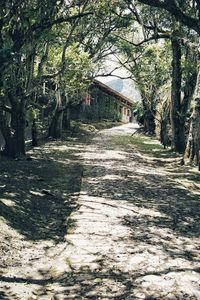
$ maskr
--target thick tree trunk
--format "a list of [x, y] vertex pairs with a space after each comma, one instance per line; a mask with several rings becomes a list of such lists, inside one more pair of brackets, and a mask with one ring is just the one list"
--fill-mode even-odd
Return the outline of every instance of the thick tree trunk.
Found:
[[65, 110], [63, 120], [63, 128], [69, 130], [70, 130], [71, 126], [70, 121], [70, 107], [67, 107]]
[[174, 37], [172, 37], [172, 51], [173, 55], [172, 66], [172, 78], [171, 99], [171, 108], [170, 115], [172, 131], [172, 149], [177, 152], [182, 153], [184, 152], [185, 146], [185, 121], [181, 114], [181, 82], [182, 78], [181, 61], [181, 46], [179, 41]]
[[[184, 162], [185, 164], [190, 163], [194, 163], [192, 164], [198, 165], [200, 171], [200, 168], [200, 120], [200, 98], [195, 98], [193, 110], [191, 118], [190, 128], [188, 137], [187, 144], [184, 156]], [[200, 88], [197, 88], [197, 94], [199, 89]], [[197, 84], [198, 86], [199, 81], [198, 79]], [[198, 78], [200, 75], [199, 73]]]
[[66, 99], [62, 99], [65, 97], [62, 97], [60, 88], [58, 88], [56, 92], [56, 106], [52, 119], [51, 123], [49, 127], [49, 132], [48, 136], [57, 139], [57, 138], [61, 138], [62, 134], [63, 124], [63, 120], [64, 112], [66, 108], [66, 102], [64, 106], [62, 102]]
[[160, 123], [160, 141], [161, 143], [164, 147], [164, 149], [171, 145], [171, 144], [168, 133], [167, 126], [167, 119], [163, 119], [165, 120], [161, 120]]
[[199, 155], [200, 149], [200, 98], [196, 98], [195, 101], [195, 105], [193, 109], [192, 117], [191, 118], [190, 129], [188, 138], [187, 145], [184, 157], [184, 161], [185, 163], [189, 162], [190, 163], [194, 163], [195, 165], [199, 165], [199, 169], [200, 167], [200, 159]]
[[36, 120], [34, 117], [32, 124], [31, 130], [32, 138], [32, 145], [33, 147], [37, 147], [38, 145], [38, 136], [37, 125]]
[[150, 109], [144, 107], [144, 128], [145, 132], [146, 132], [153, 135], [155, 132], [155, 117], [153, 113]]
[[18, 158], [25, 155], [25, 118], [24, 103], [22, 103], [12, 107], [11, 116], [11, 121], [8, 123], [6, 119], [2, 122], [1, 123], [1, 131], [3, 136], [5, 140], [5, 145], [3, 153], [6, 157], [13, 158]]
[[61, 138], [62, 134], [62, 130], [63, 118], [64, 110], [62, 109], [58, 110], [55, 111], [57, 112], [55, 112], [50, 125], [49, 130], [49, 137], [52, 137], [56, 139], [59, 138]]

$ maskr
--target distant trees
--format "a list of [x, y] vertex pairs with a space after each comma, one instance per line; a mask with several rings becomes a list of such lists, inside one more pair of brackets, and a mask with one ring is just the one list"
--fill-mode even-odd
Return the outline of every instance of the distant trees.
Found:
[[170, 52], [169, 45], [166, 43], [160, 44], [156, 43], [152, 44], [144, 44], [139, 46], [135, 46], [130, 44], [123, 40], [123, 41], [118, 40], [118, 46], [124, 54], [128, 62], [126, 66], [133, 76], [140, 91], [141, 95], [143, 110], [143, 120], [144, 130], [150, 134], [155, 134], [155, 125], [157, 110], [157, 106], [160, 100], [160, 90], [164, 83], [168, 82], [170, 77]]
[[[139, 3], [142, 3], [155, 8], [167, 11], [177, 22], [187, 29], [180, 32], [182, 41], [186, 42], [196, 55], [197, 62], [196, 67], [194, 74], [190, 74], [186, 80], [188, 84], [186, 94], [189, 90], [189, 97], [190, 99], [194, 91], [192, 106], [193, 110], [191, 116], [190, 126], [190, 130], [188, 136], [187, 146], [185, 152], [185, 161], [189, 161], [200, 165], [200, 159], [199, 155], [200, 149], [200, 134], [199, 127], [200, 129], [199, 108], [200, 104], [199, 85], [200, 72], [199, 65], [199, 50], [197, 45], [199, 44], [200, 26], [199, 20], [200, 10], [200, 4], [198, 0], [191, 1], [187, 0], [185, 1], [171, 0], [167, 1], [155, 0], [138, 0]], [[185, 107], [182, 111], [186, 112]], [[179, 134], [183, 136], [183, 132]], [[132, 0], [127, 2], [132, 3]], [[182, 152], [182, 147], [180, 148], [181, 152]], [[174, 85], [176, 80], [174, 79]], [[188, 109], [188, 104], [186, 106]]]
[[[193, 30], [199, 35], [200, 33], [199, 14], [200, 16], [200, 5], [199, 0], [192, 0], [194, 1], [187, 0], [183, 1], [175, 0], [161, 1], [163, 0], [138, 0], [138, 2], [154, 7], [168, 11], [174, 18], [182, 24]], [[130, 0], [130, 1], [128, 0], [128, 2], [133, 2]]]
[[[114, 40], [115, 45], [120, 48], [125, 57], [119, 57], [119, 62], [130, 71], [140, 90], [142, 98], [142, 104], [144, 113], [143, 117], [145, 130], [152, 133], [154, 132], [155, 123], [160, 125], [160, 139], [164, 144], [169, 141], [169, 130], [167, 129], [170, 125], [170, 134], [171, 146], [173, 150], [181, 153], [185, 153], [185, 159], [188, 153], [194, 153], [192, 149], [188, 152], [188, 147], [192, 147], [196, 149], [194, 156], [190, 156], [190, 160], [194, 162], [199, 162], [198, 154], [200, 149], [199, 136], [195, 128], [198, 128], [198, 124], [197, 113], [199, 105], [196, 99], [199, 98], [198, 93], [199, 72], [198, 70], [199, 62], [198, 46], [200, 29], [198, 18], [200, 10], [199, 1], [185, 1], [171, 0], [167, 1], [155, 0], [151, 1], [145, 0], [131, 1], [133, 0], [123, 0], [132, 16], [132, 20], [131, 27], [125, 31], [121, 32]], [[164, 93], [168, 96], [169, 101], [163, 100]], [[159, 60], [159, 49], [164, 49]], [[191, 125], [187, 124], [191, 115]], [[146, 49], [155, 48], [152, 52]], [[190, 112], [193, 106], [193, 113]], [[190, 135], [188, 133], [190, 126]], [[191, 141], [194, 137], [195, 141]], [[190, 141], [187, 140], [189, 136]]]
[[[77, 94], [85, 89], [87, 80], [92, 77], [93, 69], [93, 63], [102, 59], [112, 50], [108, 44], [108, 37], [110, 33], [125, 25], [122, 16], [125, 7], [118, 1], [111, 1], [106, 0], [98, 1], [85, 0], [81, 1], [74, 0], [70, 1], [56, 0], [32, 1], [26, 0], [1, 1], [0, 22], [0, 129], [5, 140], [4, 156], [15, 158], [25, 154], [25, 129], [27, 121], [27, 110], [31, 108], [38, 108], [40, 104], [38, 99], [42, 96], [55, 101], [49, 132], [50, 136], [57, 138], [61, 133], [63, 114], [69, 102], [75, 99]], [[36, 122], [33, 118], [32, 131], [35, 140]]]
[[[77, 1], [49, 0], [40, 1], [36, 0], [1, 1], [0, 22], [0, 129], [5, 141], [4, 155], [15, 158], [25, 154], [25, 131], [27, 124], [27, 116], [29, 111], [38, 112], [43, 107], [49, 107], [49, 135], [55, 138], [60, 138], [64, 121], [63, 117], [68, 110], [69, 106], [79, 102], [91, 81], [102, 67], [104, 59], [111, 53], [116, 55], [116, 51], [122, 53], [117, 56], [121, 64], [129, 70], [141, 91], [144, 123], [146, 131], [153, 133], [155, 129], [155, 123], [160, 123], [160, 138], [163, 143], [168, 139], [167, 125], [171, 128], [170, 136], [172, 149], [181, 153], [185, 152], [185, 161], [199, 162], [200, 138], [199, 123], [199, 82], [200, 78], [198, 45], [200, 30], [199, 20], [200, 8], [199, 1], [185, 1], [171, 0], [167, 1], [155, 0], [94, 1], [90, 0]], [[33, 144], [37, 144], [37, 120], [39, 113], [33, 113], [29, 121], [32, 130]], [[162, 100], [165, 90], [170, 97], [170, 102]]]
[[25, 154], [25, 138], [24, 138], [26, 122], [26, 114], [27, 106], [34, 102], [40, 90], [42, 83], [43, 68], [48, 58], [48, 47], [53, 41], [55, 27], [65, 23], [69, 29], [73, 24], [82, 18], [87, 17], [93, 13], [89, 10], [78, 9], [74, 1], [69, 3], [64, 1], [14, 1], [2, 1], [1, 5], [0, 20], [0, 59], [1, 63], [0, 82], [0, 128], [5, 140], [5, 145], [4, 154], [9, 157], [15, 158]]

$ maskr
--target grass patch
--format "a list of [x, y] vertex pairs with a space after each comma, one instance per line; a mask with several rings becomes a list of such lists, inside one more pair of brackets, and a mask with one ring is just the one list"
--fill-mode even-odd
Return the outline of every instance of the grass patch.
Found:
[[109, 120], [106, 120], [102, 121], [95, 122], [91, 123], [94, 125], [97, 130], [109, 129], [110, 128], [122, 125], [124, 123], [120, 122], [116, 122], [116, 121], [114, 122]]
[[163, 159], [176, 158], [181, 157], [180, 155], [174, 152], [169, 149], [164, 149], [160, 142], [153, 137], [140, 134], [135, 134], [131, 136], [124, 136], [114, 137], [113, 140], [114, 144], [122, 145], [131, 147], [138, 151], [142, 154], [148, 156], [159, 159]]
[[92, 134], [100, 130], [111, 128], [115, 126], [119, 126], [123, 124], [120, 122], [114, 122], [109, 120], [95, 121], [90, 121], [84, 120], [86, 121], [71, 121], [71, 128], [72, 134]]
[[123, 146], [123, 148], [128, 149], [129, 147], [129, 151], [133, 153], [139, 153], [141, 156], [137, 158], [139, 162], [140, 159], [145, 160], [149, 164], [155, 167], [163, 167], [168, 173], [170, 178], [179, 185], [195, 194], [200, 194], [200, 174], [197, 169], [197, 167], [193, 167], [186, 165], [181, 165], [181, 161], [182, 155], [174, 152], [169, 149], [164, 149], [162, 145], [153, 137], [147, 136], [140, 134], [135, 134], [132, 136], [121, 136], [113, 137], [112, 140], [113, 146], [118, 145], [119, 147]]
[[141, 135], [132, 135], [130, 139], [131, 144], [134, 145], [135, 148], [142, 153], [156, 158], [174, 158], [181, 157], [180, 155], [174, 152], [170, 149], [164, 149], [164, 148], [160, 143], [160, 142], [153, 137]]

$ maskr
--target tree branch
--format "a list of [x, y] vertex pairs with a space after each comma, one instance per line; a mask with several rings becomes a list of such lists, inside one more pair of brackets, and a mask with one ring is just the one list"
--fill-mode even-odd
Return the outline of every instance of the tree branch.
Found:
[[190, 15], [186, 15], [176, 4], [174, 0], [166, 0], [162, 1], [158, 0], [138, 0], [138, 2], [151, 6], [161, 8], [166, 10], [172, 15], [176, 18], [176, 20], [181, 22], [181, 23], [197, 32], [199, 35], [200, 33], [200, 29], [199, 20], [189, 16]]
[[87, 12], [81, 13], [71, 16], [65, 17], [61, 17], [54, 20], [49, 20], [45, 22], [41, 22], [40, 24], [33, 24], [28, 30], [26, 35], [30, 34], [30, 33], [38, 30], [42, 30], [47, 29], [53, 26], [54, 25], [70, 22], [74, 20], [79, 19], [86, 16], [93, 15], [93, 12], [89, 12], [91, 11]]
[[153, 40], [164, 39], [169, 39], [171, 38], [171, 34], [168, 32], [161, 34], [155, 34], [152, 36], [148, 38], [146, 38], [142, 41], [138, 43], [135, 43], [126, 39], [125, 38], [115, 34], [115, 36], [128, 43], [136, 47], [139, 46], [140, 46], [145, 43]]
[[114, 74], [113, 75], [111, 71], [110, 73], [104, 74], [99, 74], [94, 76], [93, 79], [100, 77], [110, 77], [110, 76], [118, 78], [124, 80], [133, 79], [134, 80], [131, 75], [126, 77]]

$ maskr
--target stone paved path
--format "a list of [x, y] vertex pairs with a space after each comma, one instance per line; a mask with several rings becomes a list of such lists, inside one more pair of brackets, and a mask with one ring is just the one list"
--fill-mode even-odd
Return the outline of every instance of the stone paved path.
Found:
[[[189, 196], [185, 191], [174, 186], [163, 170], [148, 165], [145, 161], [141, 160], [127, 147], [112, 146], [112, 136], [132, 134], [136, 128], [134, 124], [128, 124], [123, 126], [106, 130], [98, 135], [86, 152], [85, 159], [85, 170], [81, 194], [79, 200], [81, 207], [73, 216], [78, 228], [68, 238], [72, 244], [70, 256], [71, 262], [75, 270], [83, 269], [82, 277], [87, 274], [88, 280], [94, 281], [85, 297], [97, 299], [200, 299], [199, 283], [200, 278], [198, 274], [199, 242], [197, 234], [198, 224], [195, 218], [196, 200]], [[178, 220], [180, 211], [182, 211], [183, 219]]]
[[193, 195], [170, 179], [169, 175], [163, 168], [149, 163], [129, 146], [115, 144], [113, 138], [119, 136], [130, 135], [138, 128], [134, 123], [102, 131], [96, 135], [84, 153], [78, 153], [84, 157], [84, 167], [82, 185], [77, 208], [73, 213], [71, 218], [72, 230], [66, 234], [64, 241], [56, 246], [48, 245], [45, 254], [46, 258], [43, 262], [42, 266], [44, 273], [37, 279], [31, 280], [26, 284], [32, 287], [28, 297], [24, 295], [24, 299], [115, 299], [128, 300], [147, 299], [151, 300], [200, 299], [199, 252], [199, 196]]

